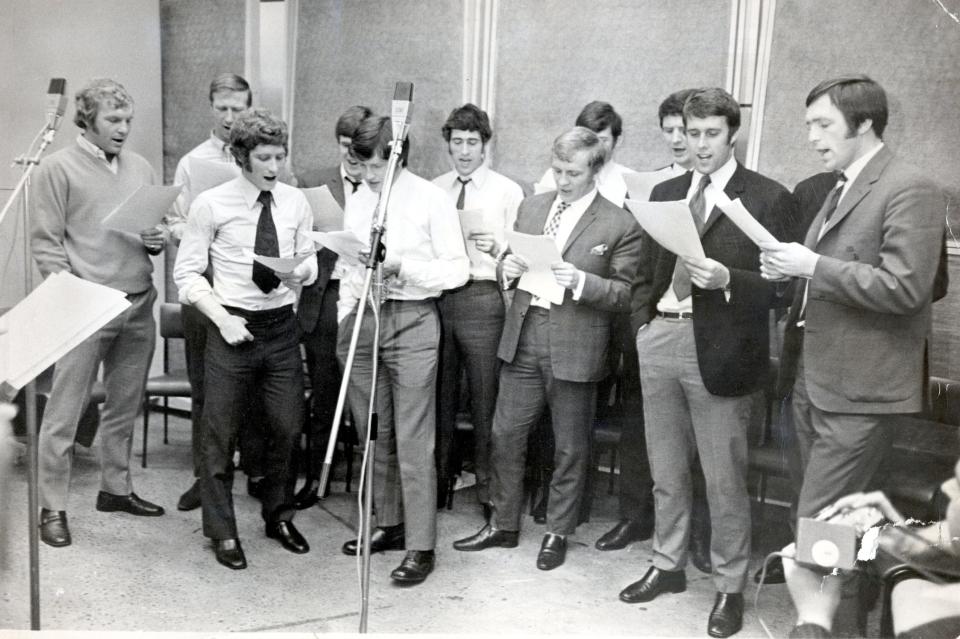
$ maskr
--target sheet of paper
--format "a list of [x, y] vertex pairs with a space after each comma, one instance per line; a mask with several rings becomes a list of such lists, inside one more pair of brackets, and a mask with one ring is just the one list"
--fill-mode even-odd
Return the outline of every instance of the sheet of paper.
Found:
[[471, 237], [474, 233], [481, 232], [492, 232], [492, 229], [485, 223], [482, 210], [474, 209], [467, 209], [458, 212], [463, 236], [468, 257], [472, 265], [480, 263], [486, 254], [478, 250], [474, 241]]
[[328, 186], [325, 186], [301, 189], [308, 201], [313, 212], [314, 230], [325, 232], [342, 230], [344, 223], [344, 212], [332, 194]]
[[778, 241], [768, 230], [759, 223], [745, 207], [739, 198], [731, 201], [719, 202], [718, 206], [742, 232], [758, 246], [762, 243], [777, 243]]
[[63, 356], [130, 306], [123, 292], [84, 280], [66, 272], [60, 272], [51, 275], [32, 292], [0, 318], [0, 395], [10, 396]]
[[529, 267], [527, 271], [522, 275], [518, 283], [518, 288], [525, 290], [554, 304], [562, 304], [565, 289], [557, 283], [550, 264], [563, 260], [554, 238], [543, 235], [533, 235], [507, 231], [506, 240], [512, 251], [526, 261]]
[[627, 188], [629, 199], [641, 201], [648, 201], [653, 188], [658, 184], [671, 178], [658, 171], [648, 172], [624, 173], [622, 176]]
[[663, 247], [679, 256], [701, 258], [705, 257], [702, 245], [688, 205], [685, 201], [649, 202], [627, 199], [626, 205], [645, 232]]
[[189, 196], [191, 200], [204, 191], [222, 184], [239, 176], [241, 172], [239, 166], [222, 162], [215, 162], [191, 157], [189, 161], [190, 189]]
[[344, 231], [320, 232], [311, 232], [307, 234], [314, 242], [333, 251], [352, 265], [361, 263], [360, 252], [367, 250], [370, 242], [361, 239], [351, 230]]
[[135, 234], [161, 223], [181, 191], [181, 186], [142, 185], [104, 218], [102, 222], [105, 226], [117, 230]]
[[295, 268], [306, 259], [312, 256], [312, 254], [287, 258], [274, 257], [264, 256], [253, 254], [253, 260], [269, 268], [277, 273], [285, 274], [292, 273]]

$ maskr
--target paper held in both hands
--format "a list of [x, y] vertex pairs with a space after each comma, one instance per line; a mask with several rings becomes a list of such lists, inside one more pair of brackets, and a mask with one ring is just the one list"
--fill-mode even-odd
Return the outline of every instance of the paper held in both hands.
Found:
[[103, 225], [115, 230], [129, 233], [138, 234], [142, 231], [153, 228], [162, 223], [172, 204], [180, 194], [181, 186], [142, 185], [106, 216], [102, 221]]
[[630, 200], [648, 201], [653, 188], [658, 184], [665, 181], [671, 177], [665, 175], [660, 171], [649, 171], [643, 172], [624, 173], [622, 177], [627, 189]]
[[0, 318], [0, 398], [12, 398], [19, 389], [130, 306], [123, 292], [78, 278], [67, 272], [58, 272], [51, 275], [24, 299]]
[[361, 251], [366, 252], [369, 246], [369, 240], [365, 241], [358, 237], [354, 231], [350, 230], [342, 231], [320, 232], [308, 232], [307, 236], [316, 243], [334, 252], [349, 263], [354, 265], [362, 263], [360, 255]]
[[223, 162], [216, 162], [193, 157], [189, 159], [190, 192], [188, 196], [192, 202], [200, 193], [220, 185], [239, 176], [241, 172], [240, 167], [235, 164]]
[[533, 235], [515, 232], [506, 231], [506, 240], [513, 253], [522, 258], [528, 264], [528, 270], [521, 276], [517, 287], [560, 306], [563, 302], [565, 288], [558, 284], [551, 268], [551, 264], [562, 261], [562, 257], [553, 237], [542, 235]]

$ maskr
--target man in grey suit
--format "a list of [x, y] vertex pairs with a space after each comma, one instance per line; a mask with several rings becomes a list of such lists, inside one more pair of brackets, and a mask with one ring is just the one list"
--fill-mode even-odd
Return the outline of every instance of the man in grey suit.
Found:
[[[552, 168], [558, 191], [528, 197], [520, 205], [515, 230], [522, 233], [552, 236], [564, 260], [551, 265], [556, 282], [565, 289], [562, 304], [554, 304], [518, 289], [506, 317], [498, 354], [503, 363], [493, 426], [491, 462], [491, 493], [494, 516], [478, 533], [453, 543], [456, 550], [477, 551], [492, 547], [513, 547], [517, 546], [523, 497], [522, 483], [528, 435], [546, 406], [550, 407], [555, 444], [554, 467], [547, 513], [547, 528], [537, 560], [537, 568], [550, 571], [565, 562], [566, 536], [574, 533], [589, 463], [590, 435], [596, 401], [597, 384], [606, 374], [607, 354], [613, 314], [628, 312], [630, 291], [640, 254], [640, 229], [629, 213], [598, 194], [595, 178], [606, 157], [600, 138], [587, 128], [576, 127], [554, 140]], [[510, 252], [502, 259], [502, 275], [512, 286], [528, 267], [522, 256]]]
[[792, 392], [793, 414], [804, 477], [799, 496], [798, 517], [810, 517], [843, 495], [866, 489], [891, 441], [888, 435], [889, 415], [921, 411], [923, 402], [925, 345], [931, 329], [931, 307], [945, 221], [945, 202], [941, 191], [927, 176], [898, 159], [881, 140], [888, 116], [886, 96], [881, 86], [866, 76], [849, 76], [822, 82], [807, 96], [806, 120], [810, 141], [826, 168], [838, 173], [836, 184], [811, 224], [804, 242], [764, 246], [761, 269], [767, 279], [800, 278], [788, 320], [781, 366], [784, 375], [795, 375]]
[[[295, 497], [296, 509], [310, 508], [319, 500], [319, 476], [331, 432], [341, 379], [340, 369], [336, 359], [337, 319], [337, 307], [341, 270], [337, 268], [337, 254], [326, 248], [321, 248], [317, 253], [318, 275], [316, 282], [302, 289], [297, 315], [298, 324], [306, 356], [311, 385], [311, 411], [305, 426], [308, 431], [308, 449], [306, 453], [306, 481]], [[350, 153], [350, 146], [359, 123], [373, 114], [370, 108], [363, 106], [351, 106], [339, 117], [335, 126], [340, 162], [337, 166], [308, 171], [298, 176], [299, 187], [310, 188], [326, 185], [342, 209], [348, 197], [361, 186], [363, 169], [359, 160]]]

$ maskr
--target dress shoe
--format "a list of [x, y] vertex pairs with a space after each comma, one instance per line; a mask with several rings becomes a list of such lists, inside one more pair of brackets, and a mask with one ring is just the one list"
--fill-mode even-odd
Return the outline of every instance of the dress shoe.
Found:
[[257, 499], [261, 499], [264, 487], [264, 481], [263, 477], [256, 478], [248, 477], [247, 482], [247, 492], [249, 496]]
[[517, 547], [518, 543], [518, 531], [508, 531], [495, 528], [487, 523], [480, 531], [473, 535], [453, 542], [454, 549], [461, 551], [479, 551], [494, 547], [511, 548]]
[[286, 520], [282, 520], [266, 524], [266, 536], [273, 539], [277, 539], [285, 549], [297, 554], [304, 554], [309, 552], [309, 546], [307, 542], [291, 521]]
[[164, 514], [164, 509], [157, 505], [142, 499], [132, 492], [128, 495], [114, 495], [100, 490], [97, 497], [96, 510], [103, 512], [124, 512], [138, 516], [160, 516]]
[[712, 564], [710, 556], [710, 548], [709, 539], [704, 539], [697, 535], [691, 535], [689, 546], [689, 555], [691, 563], [701, 572], [708, 574], [712, 574]]
[[708, 634], [712, 637], [728, 637], [736, 633], [741, 629], [744, 604], [743, 594], [739, 593], [721, 593], [717, 592], [715, 603], [709, 617], [708, 626]]
[[551, 533], [547, 533], [544, 537], [536, 561], [536, 565], [538, 569], [546, 571], [555, 569], [564, 563], [567, 548], [566, 537], [564, 536]]
[[[403, 524], [398, 525], [385, 528], [377, 528], [371, 531], [371, 554], [384, 551], [393, 550], [403, 550], [405, 546], [405, 533]], [[358, 546], [357, 539], [353, 538], [342, 545], [342, 552], [347, 555], [354, 555], [358, 554]]]
[[651, 601], [661, 594], [666, 593], [680, 593], [686, 591], [686, 574], [682, 571], [666, 571], [652, 566], [640, 580], [629, 585], [621, 591], [619, 597], [621, 601], [632, 604]]
[[200, 507], [201, 505], [199, 482], [195, 481], [187, 491], [182, 494], [177, 503], [177, 509], [181, 511], [190, 511]]
[[783, 564], [781, 557], [775, 557], [766, 564], [766, 573], [764, 577], [763, 572], [763, 565], [756, 571], [753, 577], [754, 583], [760, 583], [763, 576], [763, 584], [781, 584], [786, 583]]
[[643, 524], [635, 520], [627, 519], [621, 519], [614, 527], [598, 539], [595, 545], [596, 549], [603, 551], [618, 550], [624, 548], [631, 543], [638, 541], [643, 541], [649, 539], [652, 535], [651, 527]]
[[41, 509], [40, 518], [40, 537], [43, 542], [53, 547], [62, 547], [70, 545], [72, 542], [67, 522], [67, 517], [65, 511], [52, 511], [45, 509]]
[[216, 558], [219, 563], [229, 568], [236, 570], [245, 569], [247, 565], [244, 553], [238, 539], [226, 539], [224, 540], [214, 540], [213, 544]]
[[391, 577], [394, 581], [405, 584], [417, 584], [423, 582], [432, 571], [434, 567], [435, 559], [435, 554], [433, 550], [427, 551], [408, 551], [400, 565], [391, 572]]
[[[308, 478], [305, 484], [296, 494], [294, 498], [294, 505], [297, 510], [303, 510], [311, 507], [318, 503], [321, 498], [319, 494], [319, 479], [312, 479]], [[325, 499], [329, 494], [329, 481], [323, 496]]]

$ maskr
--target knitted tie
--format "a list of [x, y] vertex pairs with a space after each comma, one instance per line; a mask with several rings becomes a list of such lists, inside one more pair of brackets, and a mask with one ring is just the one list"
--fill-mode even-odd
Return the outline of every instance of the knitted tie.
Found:
[[555, 237], [561, 222], [562, 213], [571, 205], [565, 202], [560, 201], [553, 216], [548, 221], [544, 229], [544, 235]]
[[[689, 202], [689, 206], [698, 234], [702, 234], [705, 223], [705, 200], [704, 191], [710, 182], [710, 176], [704, 176], [701, 180], [695, 193]], [[672, 283], [673, 289], [678, 300], [683, 300], [691, 295], [692, 287], [689, 272], [678, 256], [675, 266]]]
[[[272, 218], [271, 203], [271, 195], [269, 191], [261, 191], [257, 201], [262, 204], [254, 244], [254, 254], [269, 257], [279, 257], [279, 245], [276, 227]], [[252, 278], [254, 282], [262, 292], [267, 293], [271, 291], [279, 285], [280, 281], [272, 270], [258, 262], [254, 261], [253, 266]]]
[[359, 187], [361, 183], [361, 181], [359, 180], [355, 180], [349, 177], [345, 177], [346, 181], [352, 185], [352, 189], [351, 193], [355, 193]]
[[457, 210], [464, 210], [466, 192], [465, 194], [466, 185], [472, 180], [469, 178], [465, 179], [458, 177], [457, 178], [461, 185], [459, 193], [457, 200], [456, 205]]

